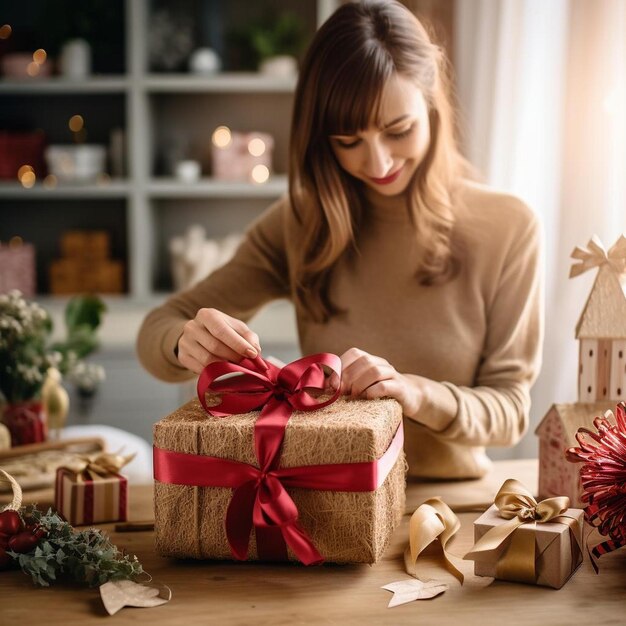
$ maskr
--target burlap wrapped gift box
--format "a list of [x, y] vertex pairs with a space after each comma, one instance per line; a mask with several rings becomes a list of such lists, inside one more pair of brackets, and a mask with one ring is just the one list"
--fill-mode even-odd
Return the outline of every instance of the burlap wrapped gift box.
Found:
[[[405, 457], [402, 448], [382, 484], [374, 492], [326, 491], [301, 488], [287, 488], [298, 510], [299, 522], [325, 560], [338, 563], [374, 563], [381, 557], [395, 528], [403, 517], [405, 502]], [[279, 467], [291, 467], [376, 461], [383, 456], [398, 433], [402, 423], [402, 409], [395, 400], [350, 400], [341, 398], [327, 407], [307, 412], [294, 411], [287, 425]], [[154, 481], [156, 550], [160, 555], [201, 559], [233, 559], [225, 528], [225, 514], [233, 493], [231, 488], [190, 486]], [[154, 425], [154, 448], [196, 455], [203, 455], [238, 461], [258, 467], [254, 450], [254, 427], [259, 411], [222, 417], [208, 415], [197, 400], [192, 400]], [[248, 560], [258, 560], [255, 533], [251, 532]], [[296, 557], [289, 548], [288, 559], [296, 562]]]
[[[582, 546], [583, 534], [583, 510], [570, 508], [563, 512], [563, 517], [572, 518], [577, 522], [573, 525], [576, 536], [571, 536], [569, 526], [561, 522], [527, 523], [520, 525], [497, 549], [485, 554], [480, 558], [476, 558], [474, 570], [476, 575], [512, 580], [516, 582], [530, 582], [518, 580], [514, 577], [506, 578], [498, 570], [499, 563], [506, 554], [517, 533], [529, 533], [534, 535], [536, 560], [535, 565], [536, 577], [535, 584], [560, 589], [582, 562], [582, 553], [578, 546]], [[476, 542], [492, 528], [507, 523], [507, 520], [500, 516], [497, 506], [494, 504], [474, 522], [474, 538]]]

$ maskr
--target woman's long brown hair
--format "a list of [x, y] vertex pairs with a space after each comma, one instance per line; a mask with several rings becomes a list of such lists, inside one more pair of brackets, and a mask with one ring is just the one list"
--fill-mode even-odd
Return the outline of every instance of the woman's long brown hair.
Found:
[[426, 154], [405, 193], [415, 230], [416, 244], [421, 252], [421, 265], [416, 270], [416, 280], [428, 285], [444, 282], [455, 273], [455, 264], [450, 243], [454, 220], [453, 203], [454, 190], [464, 170], [464, 161], [458, 151], [454, 135], [454, 120], [447, 93], [449, 85], [445, 58], [440, 49], [431, 42], [425, 29], [410, 11], [396, 1], [348, 2], [339, 8], [318, 30], [304, 59], [296, 90], [290, 140], [289, 193], [300, 236], [292, 276], [295, 281], [296, 305], [315, 321], [323, 322], [338, 311], [328, 296], [330, 272], [340, 257], [354, 246], [361, 221], [362, 201], [361, 186], [340, 167], [332, 151], [329, 138], [332, 134], [349, 135], [366, 128], [377, 119], [382, 91], [387, 80], [396, 72], [412, 80], [423, 93], [429, 108], [431, 140]]

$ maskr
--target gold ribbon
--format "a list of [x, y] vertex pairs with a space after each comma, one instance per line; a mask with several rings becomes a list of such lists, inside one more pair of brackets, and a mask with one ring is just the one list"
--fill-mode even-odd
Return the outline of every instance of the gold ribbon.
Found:
[[537, 579], [536, 564], [538, 557], [534, 533], [513, 533], [520, 525], [551, 522], [565, 524], [569, 527], [573, 563], [577, 562], [581, 549], [577, 532], [579, 523], [577, 519], [562, 514], [569, 508], [569, 497], [554, 497], [537, 502], [530, 492], [517, 480], [507, 479], [497, 494], [494, 502], [499, 511], [500, 516], [509, 521], [487, 531], [474, 545], [470, 552], [465, 555], [464, 559], [475, 560], [481, 557], [486, 553], [497, 549], [513, 534], [507, 552], [498, 560], [496, 574], [498, 578], [523, 582], [535, 583]]
[[11, 510], [19, 511], [22, 501], [22, 491], [21, 487], [15, 478], [11, 474], [0, 468], [0, 482], [8, 482], [11, 486], [13, 494], [12, 501], [1, 509], [2, 511]]
[[587, 270], [607, 264], [618, 274], [626, 273], [626, 237], [623, 233], [614, 245], [607, 252], [597, 235], [594, 234], [586, 248], [576, 247], [570, 256], [580, 262], [572, 264], [570, 271], [570, 278], [575, 277], [587, 271]]
[[427, 500], [417, 508], [410, 519], [409, 536], [409, 546], [405, 551], [405, 564], [407, 572], [416, 578], [416, 563], [419, 556], [426, 547], [438, 539], [446, 568], [463, 584], [464, 575], [452, 562], [451, 555], [446, 549], [446, 545], [460, 528], [460, 521], [454, 512], [438, 497], [434, 497]]
[[86, 473], [91, 480], [96, 481], [100, 481], [112, 474], [116, 474], [135, 457], [136, 453], [125, 456], [118, 453], [112, 453], [101, 452], [88, 455], [77, 455], [71, 460], [64, 463], [63, 467], [75, 473], [80, 477]]

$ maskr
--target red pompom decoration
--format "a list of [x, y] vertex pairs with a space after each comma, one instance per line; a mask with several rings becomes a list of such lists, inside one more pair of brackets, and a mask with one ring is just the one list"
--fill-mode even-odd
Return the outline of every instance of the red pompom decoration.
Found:
[[[608, 410], [603, 417], [596, 417], [593, 423], [597, 432], [581, 427], [575, 435], [580, 447], [570, 448], [565, 455], [570, 462], [581, 462], [580, 475], [583, 491], [582, 500], [586, 505], [584, 510], [586, 521], [597, 528], [600, 533], [609, 538], [593, 548], [592, 555], [598, 558], [602, 555], [626, 545], [626, 402], [621, 402], [617, 405], [615, 415]], [[592, 563], [597, 573], [597, 567], [592, 557]]]

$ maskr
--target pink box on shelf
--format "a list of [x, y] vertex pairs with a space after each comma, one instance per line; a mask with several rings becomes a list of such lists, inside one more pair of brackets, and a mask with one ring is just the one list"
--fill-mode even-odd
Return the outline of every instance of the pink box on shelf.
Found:
[[32, 244], [8, 245], [0, 243], [0, 293], [6, 293], [14, 289], [20, 290], [26, 297], [30, 297], [34, 296], [36, 289], [35, 256], [35, 249]]
[[[225, 126], [215, 130], [212, 148], [212, 171], [214, 178], [219, 180], [265, 182], [272, 169], [272, 156], [274, 145], [274, 140], [272, 136], [266, 133], [258, 132], [243, 133], [229, 130]], [[217, 134], [221, 132], [221, 136]]]

